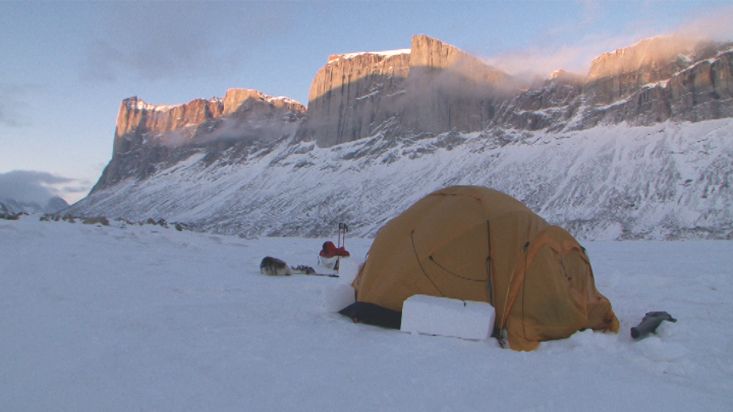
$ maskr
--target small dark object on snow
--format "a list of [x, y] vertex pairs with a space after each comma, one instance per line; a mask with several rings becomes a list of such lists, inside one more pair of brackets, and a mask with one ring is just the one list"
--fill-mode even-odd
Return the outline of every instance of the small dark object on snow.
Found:
[[400, 329], [401, 323], [402, 312], [395, 311], [373, 304], [366, 302], [356, 302], [338, 311], [342, 315], [351, 318], [354, 323], [362, 323], [394, 329]]
[[83, 224], [94, 225], [98, 225], [109, 226], [109, 221], [107, 218], [103, 216], [98, 216], [100, 217], [91, 217], [83, 218], [82, 222]]
[[315, 270], [312, 267], [304, 265], [299, 265], [291, 268], [294, 272], [295, 273], [302, 273], [308, 275], [315, 274]]
[[270, 256], [266, 256], [268, 257], [263, 258], [260, 265], [260, 272], [265, 275], [276, 276], [287, 276], [291, 275], [290, 269], [285, 262], [279, 259]]
[[652, 312], [647, 312], [641, 322], [635, 327], [631, 327], [631, 337], [637, 340], [644, 338], [650, 333], [654, 333], [662, 321], [668, 321], [675, 322], [678, 320], [671, 316], [667, 311], [654, 311]]
[[265, 275], [274, 276], [289, 276], [295, 274], [301, 274], [315, 276], [338, 277], [338, 275], [316, 273], [316, 271], [311, 266], [301, 265], [290, 267], [285, 261], [269, 256], [262, 259], [260, 266], [260, 272]]
[[188, 224], [184, 223], [183, 223], [178, 222], [174, 223], [174, 226], [177, 231], [191, 230], [191, 228]]

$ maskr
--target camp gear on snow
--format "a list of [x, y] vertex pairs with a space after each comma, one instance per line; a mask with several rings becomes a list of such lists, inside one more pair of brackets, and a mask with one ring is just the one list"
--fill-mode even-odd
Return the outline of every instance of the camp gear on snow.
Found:
[[342, 246], [338, 248], [332, 241], [327, 241], [322, 244], [322, 249], [319, 254], [319, 256], [327, 258], [331, 258], [336, 256], [343, 257], [349, 257], [350, 253]]
[[424, 295], [414, 295], [405, 300], [403, 306], [400, 330], [405, 332], [454, 337], [475, 340], [481, 340], [489, 338], [493, 328], [494, 320], [494, 310], [492, 306], [485, 302], [469, 301]]
[[262, 259], [260, 266], [260, 270], [261, 274], [273, 276], [287, 276], [291, 275], [291, 270], [287, 265], [285, 261], [269, 256], [267, 256]]
[[318, 263], [320, 265], [338, 272], [340, 264], [340, 257], [349, 257], [350, 253], [345, 248], [345, 238], [348, 231], [348, 226], [343, 223], [339, 223], [338, 230], [338, 246], [334, 245], [334, 243], [330, 241], [325, 241], [319, 254]]
[[[569, 233], [560, 227], [550, 225], [517, 200], [498, 191], [476, 186], [457, 186], [443, 189], [427, 195], [382, 227], [374, 240], [365, 263], [352, 284], [356, 291], [358, 303], [374, 305], [396, 313], [402, 312], [404, 301], [412, 295], [421, 294], [490, 303], [496, 310], [496, 323], [492, 336], [506, 336], [511, 349], [533, 350], [541, 341], [568, 337], [576, 331], [587, 328], [617, 332], [619, 324], [608, 300], [596, 290], [592, 269], [585, 251]], [[352, 315], [363, 319], [357, 306], [351, 309]]]
[[632, 327], [630, 331], [632, 338], [638, 340], [642, 339], [651, 333], [656, 333], [656, 330], [662, 321], [676, 322], [678, 320], [671, 316], [667, 311], [653, 311], [651, 312], [647, 312], [641, 322], [636, 327]]
[[335, 274], [323, 274], [317, 273], [312, 267], [304, 265], [300, 265], [292, 267], [288, 266], [286, 262], [282, 260], [269, 256], [263, 258], [260, 265], [260, 272], [265, 275], [276, 276], [289, 276], [295, 274], [299, 274], [315, 276], [340, 277]]
[[[342, 246], [337, 247], [332, 241], [327, 241], [322, 244], [322, 249], [319, 254], [318, 262], [321, 266], [338, 271], [339, 269], [340, 257], [349, 257], [350, 253]], [[339, 239], [341, 238], [339, 234]]]
[[370, 303], [358, 301], [339, 311], [339, 313], [352, 319], [356, 323], [362, 323], [396, 329], [400, 329], [401, 323], [401, 312], [392, 310], [381, 306]]
[[295, 272], [296, 272], [308, 275], [314, 274], [316, 273], [314, 269], [312, 267], [304, 265], [297, 265], [299, 266], [291, 267], [294, 273]]
[[328, 269], [335, 270], [337, 269], [337, 265], [340, 257], [336, 256], [328, 258], [319, 255], [318, 260], [318, 264], [323, 267]]

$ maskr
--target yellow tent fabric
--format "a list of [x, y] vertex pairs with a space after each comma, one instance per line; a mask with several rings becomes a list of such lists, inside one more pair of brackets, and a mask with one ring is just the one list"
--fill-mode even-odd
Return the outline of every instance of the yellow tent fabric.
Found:
[[495, 307], [498, 331], [507, 336], [510, 347], [517, 350], [534, 350], [540, 341], [564, 338], [584, 328], [617, 332], [619, 324], [608, 300], [597, 291], [590, 263], [584, 250], [568, 232], [559, 227], [550, 225], [516, 199], [497, 191], [477, 186], [455, 186], [439, 190], [424, 197], [380, 229], [370, 249], [367, 260], [352, 284], [357, 293], [357, 301], [374, 304], [395, 311], [401, 311], [403, 302], [412, 295], [421, 294], [487, 302]]

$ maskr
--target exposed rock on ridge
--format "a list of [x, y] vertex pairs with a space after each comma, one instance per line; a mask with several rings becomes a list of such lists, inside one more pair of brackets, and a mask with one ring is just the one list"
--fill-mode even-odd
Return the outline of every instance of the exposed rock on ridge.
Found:
[[413, 36], [410, 50], [369, 53], [357, 53], [331, 56], [327, 64], [318, 71], [311, 86], [307, 118], [298, 134], [299, 140], [315, 140], [319, 146], [325, 147], [369, 136], [381, 132], [387, 136], [428, 133], [434, 134], [452, 130], [463, 131], [474, 131], [482, 129], [494, 115], [496, 101], [512, 89], [511, 77], [455, 47], [424, 35]]
[[410, 60], [410, 74], [407, 87], [407, 96], [409, 103], [405, 105], [402, 119], [405, 131], [416, 133], [426, 132], [433, 134], [449, 131], [461, 131], [465, 132], [483, 130], [494, 117], [496, 108], [500, 102], [518, 92], [515, 82], [509, 75], [484, 63], [475, 57], [455, 47], [424, 35], [413, 36]]
[[404, 50], [400, 52], [363, 53], [347, 55], [334, 55], [329, 58], [329, 63], [318, 71], [313, 81], [309, 94], [308, 116], [298, 134], [301, 140], [316, 140], [320, 146], [329, 146], [371, 135], [378, 127], [399, 114], [402, 96], [409, 71], [409, 51]]
[[[733, 47], [729, 44], [669, 42], [659, 37], [598, 57], [586, 77], [560, 71], [520, 92], [512, 78], [451, 46], [425, 36], [415, 36], [410, 50], [333, 55], [314, 79], [308, 110], [286, 98], [270, 98], [254, 91], [231, 91], [222, 99], [194, 101], [184, 107], [153, 106], [136, 99], [123, 102], [115, 142], [115, 154], [91, 196], [79, 203], [73, 212], [142, 218], [151, 217], [191, 222], [199, 229], [249, 235], [325, 235], [338, 221], [348, 221], [367, 235], [417, 197], [439, 186], [459, 183], [488, 185], [509, 192], [552, 221], [588, 238], [667, 238], [732, 237], [728, 207], [731, 189], [730, 119], [716, 119], [733, 117]], [[342, 190], [347, 176], [350, 190]]]
[[632, 46], [604, 54], [593, 60], [587, 79], [588, 85], [586, 90], [597, 104], [608, 104], [614, 102], [635, 92], [646, 85], [671, 78], [694, 63], [709, 58], [714, 57], [717, 52], [716, 47], [712, 44], [674, 36], [667, 36], [643, 40]]
[[121, 105], [116, 126], [112, 158], [92, 191], [114, 184], [127, 177], [144, 178], [154, 171], [158, 163], [176, 161], [188, 155], [196, 147], [206, 147], [210, 150], [220, 150], [235, 144], [271, 144], [276, 140], [289, 137], [293, 135], [305, 111], [305, 107], [291, 99], [283, 97], [272, 97], [251, 89], [229, 89], [223, 98], [197, 99], [185, 104], [170, 106], [149, 104], [136, 97], [125, 99]]
[[[684, 48], [678, 49], [676, 54], [667, 49], [663, 59], [652, 60], [635, 71], [626, 71], [604, 77], [593, 78], [584, 86], [583, 95], [589, 107], [582, 113], [584, 120], [578, 127], [591, 127], [600, 123], [618, 123], [623, 121], [637, 125], [646, 125], [671, 119], [675, 120], [698, 121], [733, 116], [733, 75], [733, 52], [727, 45], [717, 46], [707, 43], [697, 43], [693, 48], [683, 44]], [[645, 47], [643, 42], [636, 47]], [[594, 73], [604, 73], [603, 69]]]
[[586, 129], [602, 124], [615, 124], [623, 122], [633, 125], [647, 125], [668, 120], [698, 121], [733, 116], [732, 50], [729, 44], [717, 44], [666, 37], [659, 37], [639, 42], [633, 46], [605, 54], [594, 60], [587, 77], [556, 76], [537, 87], [520, 94], [502, 106], [493, 127], [508, 127], [526, 130], [546, 129], [553, 131]]
[[593, 60], [588, 73], [588, 80], [591, 81], [603, 78], [629, 73], [637, 73], [644, 83], [638, 85], [652, 81], [656, 78], [668, 78], [677, 70], [684, 68], [686, 63], [690, 60], [695, 52], [698, 42], [692, 39], [675, 36], [660, 36], [642, 40], [631, 46], [604, 53]]

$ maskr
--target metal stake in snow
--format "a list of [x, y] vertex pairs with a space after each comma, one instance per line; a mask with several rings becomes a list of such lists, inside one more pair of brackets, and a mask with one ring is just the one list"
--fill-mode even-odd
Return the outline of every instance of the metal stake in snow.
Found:
[[348, 226], [344, 223], [339, 223], [338, 242], [338, 247], [344, 247], [345, 249], [345, 240], [346, 234], [348, 231]]
[[[337, 238], [338, 247], [341, 248], [343, 247], [345, 250], [345, 238], [348, 231], [348, 226], [344, 223], [339, 223], [338, 232], [338, 240]], [[336, 273], [339, 273], [340, 263], [340, 256], [338, 256], [336, 262], [334, 266]]]

